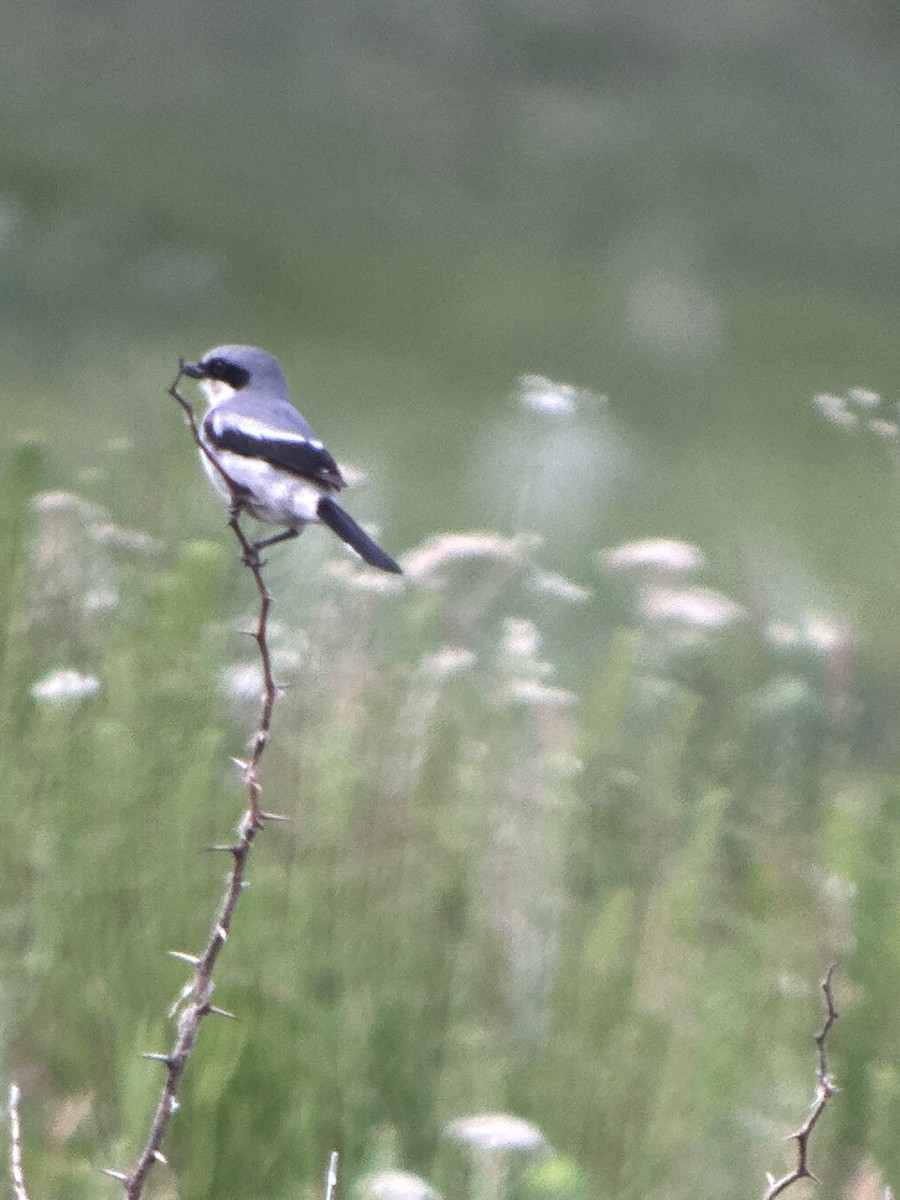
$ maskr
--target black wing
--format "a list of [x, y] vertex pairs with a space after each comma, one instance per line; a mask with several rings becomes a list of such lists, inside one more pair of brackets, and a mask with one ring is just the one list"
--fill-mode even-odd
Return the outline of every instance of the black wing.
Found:
[[208, 414], [203, 423], [204, 435], [213, 451], [226, 451], [246, 457], [260, 459], [300, 477], [337, 491], [342, 489], [346, 484], [332, 455], [319, 442], [299, 436], [281, 439], [276, 436], [257, 436], [243, 431], [228, 423], [216, 419], [214, 410]]

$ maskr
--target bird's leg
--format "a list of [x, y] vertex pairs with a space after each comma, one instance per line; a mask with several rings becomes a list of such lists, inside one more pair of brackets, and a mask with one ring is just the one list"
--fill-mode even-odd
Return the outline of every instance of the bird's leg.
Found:
[[259, 552], [263, 549], [272, 545], [298, 536], [298, 529], [289, 528], [274, 536], [254, 542], [251, 546], [251, 552], [242, 556], [242, 560], [247, 565], [261, 567], [265, 565], [264, 561], [260, 559]]
[[298, 536], [299, 532], [296, 528], [287, 528], [280, 533], [271, 537], [253, 543], [253, 548], [257, 553], [262, 549], [267, 547]]

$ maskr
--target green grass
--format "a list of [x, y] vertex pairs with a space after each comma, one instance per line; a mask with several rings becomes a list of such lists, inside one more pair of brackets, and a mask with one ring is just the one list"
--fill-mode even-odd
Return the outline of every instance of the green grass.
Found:
[[[570, 19], [546, 6], [373, 8], [371, 29], [352, 7], [228, 6], [214, 23], [199, 5], [63, 6], [12, 4], [3, 43], [0, 347], [5, 425], [0, 434], [0, 1075], [21, 1081], [31, 1198], [97, 1196], [99, 1166], [128, 1167], [141, 1146], [160, 1078], [139, 1052], [166, 1049], [184, 970], [164, 952], [202, 945], [221, 889], [222, 862], [203, 848], [228, 837], [245, 799], [228, 757], [243, 754], [256, 706], [224, 694], [225, 671], [252, 663], [253, 591], [165, 390], [178, 357], [230, 338], [257, 341], [280, 354], [301, 406], [337, 454], [370, 472], [350, 504], [360, 519], [377, 518], [392, 554], [450, 529], [544, 538], [533, 558], [592, 592], [580, 605], [537, 589], [529, 564], [480, 559], [385, 596], [356, 589], [327, 566], [338, 551], [321, 530], [271, 554], [279, 669], [287, 683], [264, 764], [265, 803], [292, 819], [265, 831], [218, 975], [217, 1000], [242, 1020], [204, 1027], [167, 1147], [178, 1184], [160, 1168], [152, 1191], [233, 1197], [317, 1195], [329, 1150], [340, 1148], [346, 1186], [389, 1166], [421, 1172], [448, 1196], [610, 1197], [758, 1195], [812, 1095], [819, 978], [830, 960], [839, 962], [832, 1060], [842, 1088], [817, 1132], [813, 1165], [835, 1195], [871, 1168], [896, 1188], [900, 661], [896, 649], [896, 479], [883, 446], [825, 425], [809, 397], [857, 384], [892, 391], [896, 370], [896, 95], [890, 26], [825, 15], [811, 43], [800, 6], [723, 9], [700, 31], [667, 14]], [[649, 534], [691, 539], [710, 559], [700, 579], [743, 604], [747, 619], [727, 631], [689, 632], [641, 618], [636, 581], [597, 572], [599, 548]], [[536, 1123], [553, 1152], [523, 1169], [472, 1165], [443, 1132], [452, 1119], [503, 1110]], [[567, 424], [521, 412], [511, 395], [521, 372], [538, 372], [609, 394]], [[714, 337], [655, 341], [634, 308], [656, 278], [677, 284], [656, 319], [684, 328], [678, 297], [711, 306]], [[97, 694], [65, 704], [38, 703], [30, 687], [62, 668], [98, 678]], [[91, 527], [106, 518], [159, 539], [147, 554], [97, 541]], [[41, 490], [67, 488], [83, 498], [49, 518], [29, 504]], [[830, 648], [810, 637], [810, 616], [832, 624]]]
[[[781, 1134], [802, 1117], [814, 1085], [810, 1035], [820, 1018], [816, 985], [827, 961], [839, 961], [838, 1000], [847, 1017], [834, 1035], [833, 1063], [845, 1088], [828, 1113], [815, 1156], [817, 1173], [842, 1187], [865, 1146], [890, 1170], [891, 1047], [894, 1028], [892, 870], [900, 845], [891, 813], [894, 784], [860, 768], [849, 725], [833, 711], [838, 664], [811, 651], [788, 662], [752, 628], [687, 636], [649, 621], [610, 623], [608, 613], [534, 593], [527, 559], [513, 572], [496, 558], [452, 564], [394, 594], [369, 593], [326, 571], [301, 583], [302, 607], [279, 575], [275, 645], [287, 683], [264, 764], [265, 803], [292, 819], [264, 830], [218, 978], [217, 1000], [242, 1020], [204, 1026], [167, 1148], [182, 1191], [244, 1197], [315, 1187], [331, 1147], [341, 1149], [347, 1182], [389, 1164], [460, 1186], [441, 1130], [458, 1115], [507, 1110], [535, 1122], [562, 1159], [520, 1183], [529, 1195], [680, 1195], [755, 1194], [764, 1169], [781, 1170]], [[173, 1035], [165, 1015], [185, 976], [164, 951], [203, 943], [221, 885], [221, 863], [202, 848], [229, 835], [244, 802], [228, 756], [241, 753], [256, 706], [223, 697], [222, 670], [254, 658], [237, 628], [254, 595], [228, 543], [188, 542], [157, 557], [100, 555], [120, 603], [101, 621], [83, 608], [88, 532], [79, 509], [52, 531], [26, 512], [37, 464], [31, 449], [9, 463], [3, 534], [8, 642], [2, 679], [4, 811], [4, 1062], [25, 1087], [26, 1156], [34, 1195], [95, 1195], [94, 1166], [128, 1167], [142, 1141], [160, 1077], [138, 1054], [167, 1048]], [[521, 621], [586, 629], [590, 664], [580, 696], [535, 690], [567, 682]], [[97, 695], [59, 705], [34, 702], [27, 685], [49, 668], [74, 665], [99, 677]], [[72, 576], [48, 609], [40, 546], [51, 535]], [[308, 538], [288, 551], [293, 571], [325, 546]]]

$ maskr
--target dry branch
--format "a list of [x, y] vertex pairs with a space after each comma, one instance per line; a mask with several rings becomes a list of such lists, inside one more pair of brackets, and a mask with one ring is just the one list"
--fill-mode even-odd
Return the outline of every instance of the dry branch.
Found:
[[8, 1100], [8, 1111], [10, 1131], [10, 1141], [9, 1164], [14, 1194], [17, 1200], [29, 1200], [25, 1182], [22, 1154], [21, 1133], [21, 1126], [19, 1112], [20, 1089], [16, 1084], [12, 1084], [9, 1089]]
[[[240, 526], [241, 504], [236, 487], [213, 455], [202, 442], [193, 409], [177, 390], [182, 373], [181, 368], [168, 391], [185, 412], [195, 443], [229, 487], [232, 497], [228, 522], [241, 548], [241, 559], [253, 575], [260, 602], [258, 622], [253, 635], [260, 654], [264, 682], [261, 711], [249, 759], [234, 759], [248, 790], [248, 808], [241, 819], [235, 843], [214, 847], [231, 855], [234, 861], [226, 877], [225, 889], [205, 948], [197, 955], [174, 950], [171, 954], [192, 966], [194, 974], [179, 1003], [176, 1040], [168, 1054], [148, 1053], [145, 1057], [165, 1064], [166, 1076], [143, 1151], [133, 1169], [128, 1173], [110, 1170], [105, 1173], [121, 1182], [128, 1200], [138, 1200], [154, 1163], [166, 1163], [161, 1147], [170, 1120], [179, 1107], [178, 1088], [194, 1046], [201, 1021], [208, 1015], [232, 1016], [211, 1004], [213, 970], [231, 929], [235, 909], [244, 887], [247, 862], [254, 839], [265, 821], [280, 818], [261, 809], [258, 770], [267, 742], [278, 689], [273, 673], [267, 633], [272, 598], [264, 582], [259, 554]], [[23, 1191], [16, 1200], [28, 1200]]]
[[809, 1166], [809, 1146], [812, 1133], [830, 1099], [838, 1089], [829, 1070], [827, 1054], [827, 1039], [831, 1029], [839, 1015], [835, 1007], [832, 984], [836, 966], [831, 964], [820, 984], [824, 999], [826, 1015], [823, 1027], [814, 1037], [818, 1055], [816, 1092], [806, 1121], [788, 1137], [797, 1142], [797, 1162], [793, 1169], [778, 1179], [769, 1176], [767, 1189], [762, 1200], [772, 1200], [799, 1180], [807, 1178], [817, 1181]]
[[333, 1200], [338, 1181], [338, 1168], [339, 1156], [337, 1151], [332, 1151], [330, 1155], [325, 1177], [324, 1196], [324, 1200]]

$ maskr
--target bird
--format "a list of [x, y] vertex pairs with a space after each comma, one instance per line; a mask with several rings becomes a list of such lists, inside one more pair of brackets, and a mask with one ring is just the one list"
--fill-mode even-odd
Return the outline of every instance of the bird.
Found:
[[252, 544], [255, 552], [298, 535], [306, 525], [321, 521], [372, 567], [402, 575], [402, 567], [381, 548], [333, 497], [347, 485], [335, 460], [311, 426], [291, 402], [288, 385], [277, 357], [253, 345], [229, 344], [211, 348], [196, 362], [181, 361], [180, 372], [198, 382], [209, 408], [198, 428], [203, 466], [212, 483], [230, 505], [236, 504], [260, 522], [284, 527], [280, 533]]

